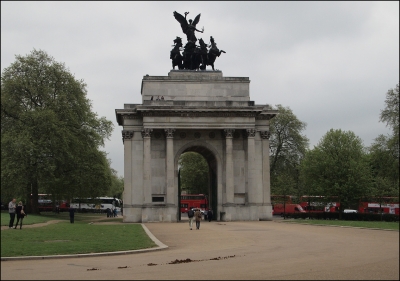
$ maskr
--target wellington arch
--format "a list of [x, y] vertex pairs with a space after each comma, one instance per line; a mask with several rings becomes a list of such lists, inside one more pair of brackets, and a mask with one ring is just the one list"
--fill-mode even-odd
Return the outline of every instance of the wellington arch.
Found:
[[270, 109], [268, 105], [258, 105], [251, 101], [249, 90], [250, 81], [248, 77], [224, 77], [221, 71], [171, 70], [167, 76], [144, 76], [142, 80], [142, 104], [124, 104], [124, 109], [116, 109], [116, 117], [119, 125], [123, 127], [122, 136], [124, 151], [124, 171], [123, 222], [178, 222], [180, 217], [179, 199], [178, 160], [181, 154], [190, 151], [198, 152], [207, 160], [210, 172], [210, 200], [217, 220], [231, 221], [244, 220], [272, 220], [272, 208], [270, 200], [269, 133], [270, 120], [277, 114], [276, 110]]

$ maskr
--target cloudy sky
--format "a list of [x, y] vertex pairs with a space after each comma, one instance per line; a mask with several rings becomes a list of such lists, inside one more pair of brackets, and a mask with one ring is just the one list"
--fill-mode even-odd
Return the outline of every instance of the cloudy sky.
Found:
[[169, 55], [175, 37], [180, 36], [186, 44], [186, 37], [182, 32], [180, 25], [173, 16], [173, 10], [183, 14], [189, 10], [188, 20], [201, 13], [198, 29], [204, 28], [204, 34], [197, 34], [207, 43], [212, 35], [219, 48], [227, 51], [216, 60], [215, 67], [222, 71], [224, 77], [250, 77], [250, 99], [257, 104], [283, 105], [290, 108], [299, 120], [308, 123], [304, 133], [310, 140], [310, 148], [314, 147], [331, 128], [353, 132], [363, 140], [366, 147], [380, 134], [387, 134], [391, 131], [379, 119], [380, 111], [384, 108], [385, 94], [399, 82], [399, 2], [350, 2], [346, 1], [334, 2], [192, 2], [87, 2], [83, 1], [65, 2], [21, 2], [1, 1], [1, 70], [15, 61], [15, 55], [27, 55], [34, 49], [45, 51], [59, 62], [63, 62], [77, 78], [87, 82], [88, 98], [92, 101], [93, 111], [114, 123], [114, 131], [104, 148], [112, 162], [112, 167], [123, 177], [123, 147], [121, 129], [116, 122], [115, 109], [121, 109], [125, 103], [141, 103], [141, 80], [147, 73], [151, 76], [167, 76], [172, 67]]

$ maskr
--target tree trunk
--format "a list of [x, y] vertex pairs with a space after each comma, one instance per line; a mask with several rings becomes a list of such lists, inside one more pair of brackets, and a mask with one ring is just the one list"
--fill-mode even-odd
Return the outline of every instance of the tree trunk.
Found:
[[40, 214], [38, 206], [38, 185], [37, 180], [33, 180], [32, 183], [27, 184], [26, 190], [27, 192], [27, 212], [36, 214]]

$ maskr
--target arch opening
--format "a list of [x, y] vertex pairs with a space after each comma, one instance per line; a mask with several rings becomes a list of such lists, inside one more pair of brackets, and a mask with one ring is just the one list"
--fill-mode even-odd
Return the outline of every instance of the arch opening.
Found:
[[202, 184], [206, 184], [206, 188], [187, 190], [187, 185], [185, 191], [185, 185], [182, 181], [182, 177], [184, 177], [179, 166], [179, 161], [178, 159], [178, 192], [179, 220], [187, 217], [187, 208], [192, 206], [186, 206], [187, 204], [181, 202], [181, 198], [189, 192], [192, 194], [197, 194], [201, 192], [206, 195], [207, 201], [207, 205], [204, 209], [206, 210], [211, 209], [213, 214], [212, 219], [216, 221], [217, 215], [218, 202], [217, 165], [217, 159], [214, 153], [208, 148], [202, 145], [198, 144], [192, 144], [185, 148], [179, 153], [178, 158], [179, 159], [186, 153], [192, 152], [199, 156], [206, 162], [207, 166], [207, 177], [206, 181], [203, 181]]

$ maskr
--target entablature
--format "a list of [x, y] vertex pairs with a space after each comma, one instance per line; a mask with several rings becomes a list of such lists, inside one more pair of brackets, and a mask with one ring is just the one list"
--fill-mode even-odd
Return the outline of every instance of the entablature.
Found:
[[254, 118], [257, 120], [269, 120], [275, 116], [278, 112], [277, 110], [270, 110], [268, 106], [257, 105], [241, 107], [215, 107], [211, 106], [207, 107], [181, 106], [157, 106], [130, 104], [132, 105], [125, 105], [125, 109], [116, 109], [116, 115], [118, 124], [123, 126], [123, 119], [141, 119], [145, 117], [174, 117], [191, 118], [195, 117], [216, 118], [220, 117], [239, 118], [247, 117]]

